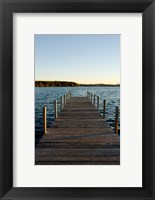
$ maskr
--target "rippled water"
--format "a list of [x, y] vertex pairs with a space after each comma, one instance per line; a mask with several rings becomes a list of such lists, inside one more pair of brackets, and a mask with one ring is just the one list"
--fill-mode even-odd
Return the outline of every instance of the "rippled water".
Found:
[[[36, 140], [40, 138], [42, 135], [42, 128], [43, 120], [42, 116], [43, 110], [43, 106], [46, 105], [47, 107], [47, 127], [50, 127], [54, 120], [54, 100], [56, 100], [60, 101], [60, 96], [62, 96], [66, 93], [70, 91], [72, 92], [72, 96], [86, 96], [88, 91], [99, 96], [100, 96], [100, 112], [103, 113], [103, 100], [106, 99], [106, 114], [107, 122], [113, 127], [114, 127], [115, 117], [115, 106], [120, 106], [120, 87], [48, 87], [42, 88], [44, 87], [37, 87], [39, 88], [35, 88], [35, 132]], [[59, 112], [60, 111], [60, 107], [58, 107]]]

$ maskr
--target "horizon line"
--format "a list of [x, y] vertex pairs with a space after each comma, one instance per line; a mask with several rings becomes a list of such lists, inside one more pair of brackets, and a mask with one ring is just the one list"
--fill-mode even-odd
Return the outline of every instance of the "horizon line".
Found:
[[57, 82], [55, 81], [60, 82], [71, 82], [79, 84], [88, 85], [94, 85], [98, 84], [111, 85], [120, 85], [120, 83], [80, 83], [73, 81], [65, 81], [51, 80], [35, 80], [35, 82], [38, 81], [51, 82], [55, 82], [53, 81]]

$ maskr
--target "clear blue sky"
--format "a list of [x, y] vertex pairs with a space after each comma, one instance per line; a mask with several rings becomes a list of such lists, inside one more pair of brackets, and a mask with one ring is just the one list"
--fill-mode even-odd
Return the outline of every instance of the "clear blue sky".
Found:
[[35, 34], [35, 80], [41, 80], [56, 81], [54, 80], [63, 81], [71, 81], [79, 83], [97, 83], [116, 84], [120, 83], [120, 35], [67, 35], [43, 35]]

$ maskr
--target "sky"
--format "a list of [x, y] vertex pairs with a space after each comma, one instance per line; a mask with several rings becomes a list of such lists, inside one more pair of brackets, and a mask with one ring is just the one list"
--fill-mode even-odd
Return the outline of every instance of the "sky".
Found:
[[97, 35], [93, 35], [89, 34], [83, 35], [60, 35], [62, 34], [57, 35], [35, 34], [34, 40], [35, 44], [34, 46], [35, 56], [35, 80], [50, 81], [71, 81], [84, 84], [97, 84], [101, 83], [108, 84], [119, 84], [120, 82], [120, 35], [103, 35], [105, 34]]

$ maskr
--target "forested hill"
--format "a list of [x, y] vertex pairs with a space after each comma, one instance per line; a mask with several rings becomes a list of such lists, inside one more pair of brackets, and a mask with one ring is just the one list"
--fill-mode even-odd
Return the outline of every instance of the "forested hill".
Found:
[[35, 87], [78, 87], [76, 86], [85, 87], [93, 87], [97, 86], [96, 87], [100, 86], [107, 87], [118, 87], [121, 85], [119, 84], [114, 85], [112, 84], [79, 84], [75, 82], [61, 81], [35, 81]]
[[35, 87], [73, 87], [78, 86], [80, 85], [74, 82], [62, 81], [35, 81]]

